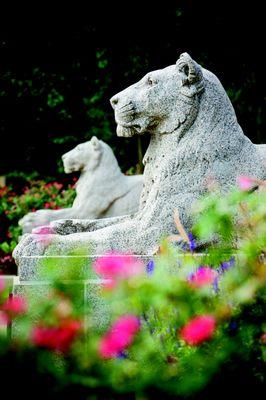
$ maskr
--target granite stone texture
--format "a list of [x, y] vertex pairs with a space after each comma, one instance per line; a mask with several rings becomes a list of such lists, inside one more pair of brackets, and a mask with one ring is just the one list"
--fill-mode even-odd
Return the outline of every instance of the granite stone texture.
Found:
[[[19, 281], [20, 283], [29, 282], [47, 282], [56, 279], [68, 276], [75, 276], [75, 280], [84, 281], [90, 280], [91, 283], [100, 284], [102, 283], [101, 277], [96, 274], [91, 267], [93, 262], [96, 261], [99, 256], [79, 256], [75, 256], [26, 256], [22, 257], [18, 270]], [[137, 256], [143, 263], [145, 266], [152, 259], [147, 256]], [[114, 259], [117, 256], [113, 255]], [[131, 254], [129, 257], [132, 258]], [[101, 257], [106, 257], [102, 255]]]
[[65, 173], [69, 173], [81, 171], [81, 175], [75, 186], [76, 192], [76, 197], [73, 203], [72, 207], [58, 210], [54, 210], [44, 209], [29, 213], [22, 218], [19, 223], [23, 230], [23, 233], [31, 233], [34, 228], [44, 225], [48, 225], [51, 221], [55, 221], [59, 219], [93, 219], [110, 217], [134, 213], [138, 210], [143, 181], [143, 175], [127, 176], [122, 173], [112, 150], [106, 143], [93, 137], [90, 141], [80, 144], [73, 149], [62, 156]]
[[184, 52], [175, 64], [147, 74], [138, 82], [112, 97], [111, 104], [114, 109], [118, 136], [129, 137], [136, 135], [150, 135], [150, 143], [144, 158], [144, 183], [138, 212], [129, 216], [89, 221], [58, 221], [51, 224], [57, 234], [50, 236], [49, 245], [36, 235], [25, 235], [14, 251], [16, 262], [20, 264], [22, 255], [39, 255], [66, 254], [80, 247], [85, 247], [93, 254], [102, 254], [111, 250], [150, 255], [154, 253], [161, 238], [176, 233], [173, 215], [177, 209], [183, 224], [188, 232], [193, 224], [191, 213], [194, 202], [207, 191], [207, 182], [214, 179], [220, 186], [223, 193], [236, 184], [238, 175], [247, 175], [263, 179], [266, 178], [265, 159], [261, 148], [253, 144], [244, 134], [238, 123], [233, 107], [222, 85], [216, 76], [196, 63], [188, 54]]
[[[79, 281], [72, 283], [77, 285], [82, 294], [83, 302], [81, 306], [84, 310], [83, 314], [84, 316], [84, 327], [85, 331], [92, 328], [96, 330], [106, 329], [110, 321], [110, 311], [107, 303], [100, 294], [102, 287], [102, 283], [100, 281], [89, 280], [85, 281]], [[45, 302], [48, 296], [52, 295], [53, 289], [50, 282], [37, 281], [18, 282], [14, 287], [13, 292], [14, 294], [28, 299], [32, 299], [36, 304]], [[12, 326], [12, 338], [20, 338], [23, 327], [23, 324], [21, 327], [21, 320], [14, 320]], [[35, 312], [30, 315], [32, 324], [36, 324], [39, 320], [40, 316]]]

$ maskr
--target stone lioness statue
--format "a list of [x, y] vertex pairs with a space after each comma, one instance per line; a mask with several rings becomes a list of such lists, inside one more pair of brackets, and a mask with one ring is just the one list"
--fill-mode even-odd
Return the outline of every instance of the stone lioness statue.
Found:
[[94, 254], [100, 254], [109, 250], [128, 251], [138, 254], [153, 254], [159, 240], [165, 235], [176, 233], [173, 217], [174, 210], [178, 209], [181, 221], [188, 231], [192, 224], [191, 210], [195, 201], [206, 192], [206, 181], [210, 175], [217, 181], [224, 191], [235, 185], [238, 175], [247, 175], [259, 178], [265, 178], [266, 172], [262, 152], [243, 133], [237, 121], [233, 107], [223, 87], [215, 75], [197, 64], [188, 54], [183, 53], [176, 64], [147, 74], [139, 81], [113, 97], [111, 103], [115, 111], [115, 117], [117, 124], [117, 135], [125, 137], [146, 134], [150, 134], [150, 143], [144, 158], [145, 169], [144, 174], [144, 183], [139, 210], [136, 214], [130, 216], [83, 222], [69, 220], [52, 223], [53, 229], [58, 233], [52, 236], [54, 246], [46, 247], [33, 235], [25, 236], [13, 252], [18, 263], [23, 255], [56, 254], [64, 254], [79, 246], [88, 246]]
[[90, 141], [80, 144], [73, 149], [62, 156], [65, 173], [70, 173], [76, 171], [81, 171], [81, 175], [76, 185], [76, 197], [71, 208], [56, 210], [43, 209], [28, 214], [19, 221], [19, 225], [23, 228], [23, 233], [28, 233], [38, 226], [47, 225], [52, 221], [68, 218], [71, 219], [93, 219], [111, 217], [133, 213], [138, 210], [140, 194], [142, 189], [143, 179], [143, 175], [128, 176], [124, 175], [121, 171], [111, 148], [104, 142], [93, 137]]

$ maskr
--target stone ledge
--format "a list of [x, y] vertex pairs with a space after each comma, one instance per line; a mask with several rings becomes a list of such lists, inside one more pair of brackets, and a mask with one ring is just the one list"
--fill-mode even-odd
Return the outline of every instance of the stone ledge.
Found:
[[[96, 278], [95, 273], [91, 270], [91, 265], [98, 257], [106, 257], [109, 255], [95, 255], [91, 256], [32, 256], [22, 257], [18, 270], [19, 282], [38, 281], [42, 282], [50, 279], [45, 272], [48, 264], [54, 262], [51, 270], [51, 280], [58, 274], [59, 278], [63, 273], [67, 272], [66, 269], [71, 270], [75, 269], [76, 278], [85, 281]], [[135, 255], [134, 257], [141, 259], [145, 263], [154, 258], [154, 257], [146, 255], [145, 256]], [[132, 255], [128, 256], [132, 258]]]

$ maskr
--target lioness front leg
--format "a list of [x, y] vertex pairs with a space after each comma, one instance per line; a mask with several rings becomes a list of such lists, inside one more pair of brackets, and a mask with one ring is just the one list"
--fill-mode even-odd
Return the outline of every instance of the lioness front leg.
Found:
[[26, 214], [23, 218], [19, 220], [19, 225], [22, 227], [23, 233], [31, 233], [33, 229], [41, 226], [48, 225], [53, 221], [60, 219], [70, 218], [74, 218], [75, 210], [72, 208], [64, 208], [66, 209], [55, 210], [43, 209], [33, 212]]
[[133, 214], [131, 215], [120, 216], [101, 219], [63, 219], [51, 222], [50, 226], [55, 233], [61, 235], [65, 235], [82, 232], [92, 232], [112, 225], [132, 219], [134, 216]]

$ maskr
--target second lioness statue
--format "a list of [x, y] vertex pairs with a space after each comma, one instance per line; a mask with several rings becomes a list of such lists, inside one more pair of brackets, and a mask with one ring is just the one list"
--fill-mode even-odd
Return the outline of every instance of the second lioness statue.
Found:
[[138, 210], [140, 194], [142, 189], [143, 179], [142, 175], [127, 176], [122, 173], [112, 149], [104, 142], [93, 136], [91, 140], [80, 144], [62, 156], [65, 173], [78, 172], [80, 170], [81, 174], [76, 184], [76, 197], [71, 207], [57, 210], [42, 209], [35, 212], [28, 213], [18, 222], [24, 233], [29, 233], [35, 228], [43, 225], [47, 225], [51, 222], [60, 219], [94, 219], [111, 217], [130, 214]]
[[157, 246], [158, 241], [165, 235], [177, 233], [173, 218], [174, 210], [178, 210], [182, 222], [188, 231], [192, 226], [191, 210], [194, 202], [206, 191], [206, 182], [211, 175], [225, 191], [236, 184], [238, 175], [247, 175], [265, 179], [266, 173], [262, 152], [243, 133], [237, 121], [233, 107], [222, 85], [214, 74], [198, 65], [188, 54], [184, 52], [174, 65], [149, 73], [139, 81], [113, 97], [111, 103], [114, 109], [118, 136], [130, 137], [134, 135], [150, 134], [150, 143], [144, 158], [145, 169], [144, 174], [144, 187], [142, 191], [139, 212], [132, 216], [83, 222], [70, 220], [52, 223], [53, 228], [57, 234], [51, 235], [52, 247], [40, 241], [37, 235], [28, 235], [23, 238], [15, 250], [14, 255], [19, 264], [22, 256], [46, 254], [65, 254], [80, 246], [86, 246], [94, 254], [102, 254], [109, 250], [128, 251], [137, 254], [152, 254]]

